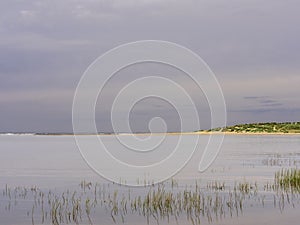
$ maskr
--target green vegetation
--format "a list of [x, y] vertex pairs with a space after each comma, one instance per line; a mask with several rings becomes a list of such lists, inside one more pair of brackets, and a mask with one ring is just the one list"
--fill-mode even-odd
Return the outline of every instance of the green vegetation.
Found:
[[217, 128], [209, 130], [207, 131], [219, 131], [226, 132], [247, 133], [300, 133], [300, 122], [287, 122], [281, 123], [271, 122], [269, 123], [259, 123], [245, 124], [230, 126], [223, 128]]
[[285, 190], [290, 190], [299, 192], [300, 190], [300, 170], [298, 169], [285, 169], [287, 170], [282, 170], [276, 173], [275, 176], [275, 185]]
[[93, 220], [99, 219], [99, 214], [105, 213], [109, 215], [114, 223], [119, 224], [127, 223], [129, 218], [139, 216], [144, 217], [149, 225], [155, 222], [159, 224], [164, 221], [186, 222], [186, 224], [196, 225], [201, 224], [204, 219], [209, 223], [220, 221], [226, 217], [237, 217], [250, 207], [264, 207], [267, 203], [269, 208], [271, 203], [282, 212], [287, 205], [295, 206], [299, 202], [300, 184], [300, 170], [294, 169], [286, 169], [276, 173], [274, 183], [268, 185], [262, 190], [257, 182], [251, 183], [244, 181], [228, 186], [223, 182], [214, 181], [203, 186], [196, 181], [195, 185], [185, 186], [179, 185], [177, 181], [173, 180], [172, 181], [150, 186], [143, 189], [130, 189], [119, 187], [109, 184], [95, 184], [84, 181], [80, 183], [79, 187], [72, 190], [59, 191], [43, 190], [36, 187], [17, 187], [13, 189], [6, 185], [2, 195], [3, 204], [6, 211], [11, 211], [18, 207], [18, 202], [28, 202], [27, 209], [27, 216], [31, 218], [32, 223], [59, 225], [64, 224], [94, 224]]

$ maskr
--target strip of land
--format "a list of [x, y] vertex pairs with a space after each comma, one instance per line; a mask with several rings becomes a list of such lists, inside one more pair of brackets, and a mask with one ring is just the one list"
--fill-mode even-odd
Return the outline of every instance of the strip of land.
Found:
[[162, 135], [209, 135], [214, 134], [219, 135], [217, 134], [234, 135], [300, 135], [300, 122], [289, 122], [279, 123], [274, 122], [270, 123], [260, 123], [242, 124], [220, 128], [216, 128], [208, 130], [203, 130], [187, 132], [178, 132], [156, 133], [97, 133], [99, 134], [91, 133], [83, 133], [79, 134], [67, 133], [16, 133], [12, 132], [8, 133], [0, 133], [0, 135], [36, 135], [55, 136], [60, 135], [58, 136], [75, 135], [133, 135], [137, 136]]
[[208, 134], [215, 133], [236, 134], [300, 134], [300, 122], [286, 122], [282, 123], [271, 122], [267, 123], [259, 123], [241, 124], [232, 126], [228, 126], [223, 128], [217, 128], [209, 130], [197, 131], [197, 133], [210, 133]]

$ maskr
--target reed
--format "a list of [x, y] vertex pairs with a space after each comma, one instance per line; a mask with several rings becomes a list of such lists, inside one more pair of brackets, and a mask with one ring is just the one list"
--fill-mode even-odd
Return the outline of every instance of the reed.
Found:
[[276, 172], [275, 177], [275, 184], [277, 188], [280, 188], [286, 191], [300, 192], [300, 170], [296, 168], [292, 168], [294, 169], [283, 169], [280, 171]]

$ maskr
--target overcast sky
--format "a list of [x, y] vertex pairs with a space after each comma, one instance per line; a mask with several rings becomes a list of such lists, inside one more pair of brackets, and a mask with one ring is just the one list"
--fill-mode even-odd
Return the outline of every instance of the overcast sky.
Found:
[[[201, 1], [191, 0], [180, 1], [170, 0], [62, 0], [1, 0], [0, 5], [0, 132], [16, 131], [25, 132], [68, 132], [72, 130], [72, 102], [75, 89], [86, 68], [100, 55], [121, 44], [146, 39], [164, 40], [177, 43], [190, 49], [202, 57], [214, 72], [224, 92], [228, 114], [228, 124], [268, 121], [300, 121], [300, 16], [299, 12], [300, 0], [218, 0], [214, 1], [208, 0]], [[134, 131], [143, 131], [148, 129], [148, 123], [151, 118], [159, 116], [167, 120], [168, 130], [175, 131], [180, 126], [176, 112], [169, 104], [158, 99], [147, 99], [132, 109], [131, 122]], [[132, 79], [140, 77], [144, 70], [157, 72], [157, 68], [147, 64], [145, 67], [125, 71], [112, 81], [104, 97], [104, 103], [98, 102], [96, 116], [99, 131], [112, 131], [109, 119], [109, 102], [122, 86]], [[208, 128], [209, 114], [206, 109], [205, 103], [199, 100], [196, 104], [204, 122], [202, 128]], [[180, 80], [181, 75], [177, 71], [161, 69], [171, 79], [179, 79], [183, 87], [190, 87], [187, 78]], [[190, 93], [193, 99], [203, 99], [202, 91], [191, 88]], [[198, 129], [191, 120], [190, 130]], [[120, 119], [124, 116], [119, 111]]]

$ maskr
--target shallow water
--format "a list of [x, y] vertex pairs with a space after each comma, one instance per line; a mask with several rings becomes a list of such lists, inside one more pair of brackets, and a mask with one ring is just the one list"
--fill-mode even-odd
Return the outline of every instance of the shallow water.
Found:
[[[270, 224], [298, 224], [299, 199], [298, 194], [294, 196], [293, 204], [286, 203], [283, 211], [278, 205], [280, 198], [276, 199], [277, 204], [274, 208], [274, 193], [264, 190], [265, 185], [273, 182], [275, 172], [283, 168], [290, 168], [299, 167], [300, 161], [300, 135], [226, 135], [220, 152], [217, 158], [207, 171], [201, 174], [197, 171], [200, 158], [203, 151], [203, 147], [207, 141], [208, 135], [200, 135], [201, 143], [189, 163], [175, 176], [176, 186], [172, 188], [171, 181], [165, 184], [166, 190], [176, 193], [186, 190], [194, 190], [196, 181], [205, 195], [211, 195], [215, 197], [215, 192], [206, 187], [217, 181], [226, 185], [225, 191], [217, 192], [227, 198], [227, 190], [232, 190], [237, 183], [247, 182], [258, 185], [258, 195], [248, 195], [243, 204], [244, 211], [232, 216], [228, 212], [221, 218], [209, 221], [206, 216], [202, 218], [201, 224], [253, 224], [257, 223]], [[31, 191], [31, 187], [37, 187], [40, 192], [49, 193], [49, 189], [54, 196], [61, 196], [62, 192], [77, 190], [83, 192], [82, 199], [93, 195], [92, 191], [88, 189], [85, 193], [79, 185], [83, 180], [96, 184], [105, 189], [113, 195], [114, 190], [118, 190], [121, 199], [121, 193], [127, 193], [129, 188], [115, 185], [100, 177], [86, 164], [77, 148], [74, 137], [70, 136], [44, 136], [0, 135], [0, 188], [3, 193], [0, 198], [0, 224], [42, 224], [40, 208], [35, 201], [34, 191]], [[98, 203], [92, 210], [91, 217], [93, 224], [115, 224], [111, 216], [111, 211]], [[115, 218], [117, 224], [147, 224], [147, 220], [138, 213], [127, 213], [124, 221], [119, 217]], [[145, 196], [149, 188], [130, 188], [131, 196]], [[183, 213], [177, 219], [179, 224], [192, 224], [191, 220], [187, 220], [187, 216]], [[112, 146], [116, 144], [114, 136], [105, 136], [106, 143]], [[170, 217], [170, 221], [163, 219], [159, 220], [159, 224], [176, 224], [174, 217]], [[22, 197], [20, 190], [15, 187], [27, 187], [29, 195]], [[7, 185], [15, 195], [15, 198], [4, 193]], [[85, 216], [79, 224], [90, 224], [89, 220]], [[48, 214], [48, 219], [44, 219], [43, 224], [52, 224]], [[115, 149], [114, 155], [122, 154], [121, 149]], [[149, 224], [157, 224], [156, 220], [151, 218]], [[35, 204], [34, 212], [32, 217], [32, 209]], [[184, 138], [190, 138], [187, 134]], [[162, 155], [167, 154], [167, 150]], [[153, 159], [149, 158], [149, 163]]]

